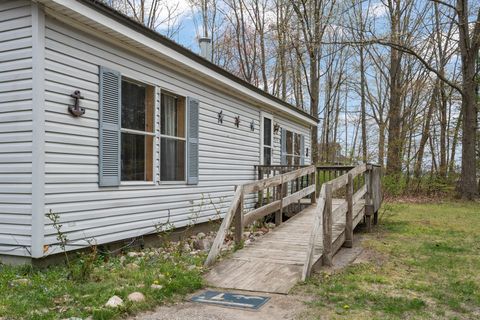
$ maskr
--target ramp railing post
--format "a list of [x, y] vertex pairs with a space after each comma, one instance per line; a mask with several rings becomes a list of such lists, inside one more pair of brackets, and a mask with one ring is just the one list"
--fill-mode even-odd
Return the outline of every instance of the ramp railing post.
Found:
[[282, 223], [283, 215], [283, 200], [284, 196], [283, 187], [283, 177], [282, 180], [280, 184], [278, 185], [277, 190], [277, 200], [280, 200], [280, 209], [276, 212], [275, 213], [275, 225], [278, 226]]
[[365, 197], [365, 220], [366, 224], [367, 232], [371, 232], [371, 225], [372, 221], [371, 220], [373, 212], [372, 191], [372, 166], [371, 164], [367, 164], [367, 169], [365, 173], [365, 182], [367, 189], [367, 191]]
[[352, 248], [353, 244], [353, 177], [350, 172], [348, 175], [348, 181], [346, 187], [346, 194], [347, 208], [345, 226], [345, 241], [343, 246], [348, 248]]
[[317, 199], [317, 193], [316, 188], [317, 190], [316, 175], [316, 170], [314, 170], [314, 172], [310, 174], [310, 184], [313, 185], [311, 184], [315, 185], [315, 188], [310, 197], [311, 201], [311, 204], [315, 204]]
[[332, 215], [332, 183], [325, 183], [325, 206], [323, 212], [323, 264], [327, 266], [332, 266], [332, 257], [333, 259], [332, 250], [332, 230], [333, 226]]
[[[235, 229], [234, 238], [235, 243], [238, 247], [241, 244], [242, 240], [244, 224], [243, 206], [244, 194], [243, 189], [242, 192], [240, 196], [239, 203], [235, 213], [235, 223], [234, 221], [235, 226], [234, 231]], [[235, 187], [236, 191], [237, 187]]]

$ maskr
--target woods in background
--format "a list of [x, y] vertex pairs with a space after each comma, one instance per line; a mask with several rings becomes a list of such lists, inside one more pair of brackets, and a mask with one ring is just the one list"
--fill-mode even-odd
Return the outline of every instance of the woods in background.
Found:
[[[454, 185], [462, 198], [473, 199], [479, 196], [478, 174], [480, 170], [479, 93], [480, 2], [472, 0], [348, 0], [186, 0], [199, 36], [213, 38], [212, 61], [252, 84], [320, 118], [319, 128], [312, 128], [312, 156], [317, 163], [340, 163], [377, 162], [385, 167], [386, 181], [390, 181], [393, 191], [416, 190], [427, 180], [436, 187]], [[172, 38], [181, 28], [182, 7], [168, 0], [106, 0], [108, 4], [146, 25]], [[195, 44], [189, 44], [196, 51]]]

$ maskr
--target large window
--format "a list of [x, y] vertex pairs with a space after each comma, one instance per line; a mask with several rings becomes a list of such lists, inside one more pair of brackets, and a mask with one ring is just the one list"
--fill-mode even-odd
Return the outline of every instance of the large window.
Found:
[[160, 181], [185, 181], [186, 137], [186, 108], [185, 97], [180, 97], [166, 92], [161, 94], [161, 138]]
[[121, 98], [121, 181], [153, 181], [153, 155], [154, 131], [153, 119], [154, 105], [154, 88], [149, 86], [126, 79], [122, 79]]
[[262, 149], [263, 155], [263, 165], [271, 165], [272, 163], [272, 149], [273, 145], [272, 140], [273, 135], [272, 134], [272, 120], [271, 118], [263, 117], [263, 151]]
[[286, 156], [286, 163], [289, 165], [300, 165], [301, 161], [301, 135], [288, 130], [286, 130], [286, 135], [285, 133], [286, 141], [286, 148], [285, 152]]

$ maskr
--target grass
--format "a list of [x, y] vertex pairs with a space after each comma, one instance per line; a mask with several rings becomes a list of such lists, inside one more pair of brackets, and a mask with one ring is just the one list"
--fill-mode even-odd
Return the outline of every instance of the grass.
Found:
[[[201, 265], [204, 257], [191, 255], [177, 251], [173, 251], [169, 254], [151, 255], [147, 254], [142, 257], [99, 257], [94, 263], [92, 270], [85, 281], [73, 280], [70, 275], [71, 271], [62, 264], [41, 270], [26, 266], [20, 267], [0, 266], [0, 319], [61, 319], [71, 317], [101, 319], [109, 319], [118, 318], [152, 308], [162, 303], [172, 301], [203, 286], [201, 275]], [[109, 308], [104, 306], [108, 299], [114, 295], [121, 297], [124, 301], [124, 306], [117, 308]], [[145, 295], [145, 301], [140, 303], [132, 303], [127, 301], [128, 294], [137, 291]], [[73, 264], [72, 268], [81, 268], [81, 262], [78, 258]], [[162, 285], [163, 289], [155, 289], [151, 288], [152, 283]], [[131, 263], [135, 263], [139, 267], [132, 270]], [[17, 279], [28, 279], [22, 283]]]
[[335, 274], [320, 273], [296, 289], [313, 298], [305, 315], [301, 315], [303, 319], [480, 319], [480, 203], [447, 202], [438, 204], [383, 204], [387, 209], [381, 218], [379, 226], [371, 233], [364, 235], [364, 244], [369, 257], [364, 263], [355, 264]]

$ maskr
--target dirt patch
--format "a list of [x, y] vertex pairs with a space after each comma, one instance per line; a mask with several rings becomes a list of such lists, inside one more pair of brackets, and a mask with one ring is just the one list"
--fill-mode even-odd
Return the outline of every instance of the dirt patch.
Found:
[[[268, 302], [257, 311], [229, 308], [211, 305], [196, 303], [188, 301], [193, 295], [188, 296], [184, 302], [159, 307], [154, 311], [138, 315], [131, 319], [142, 320], [239, 320], [261, 319], [264, 320], [286, 320], [303, 319], [306, 315], [307, 303], [314, 300], [311, 294], [307, 293], [302, 290], [292, 290], [295, 292], [287, 295], [277, 294], [271, 294], [259, 292], [249, 292], [234, 290], [222, 290], [214, 289], [220, 291], [266, 296], [271, 298]], [[329, 268], [321, 268], [317, 271], [332, 273], [338, 272], [352, 263], [359, 263], [379, 260], [379, 256], [372, 251], [362, 247], [362, 236], [356, 236], [354, 242], [353, 248], [343, 248], [333, 257], [333, 266]]]
[[[158, 307], [155, 311], [142, 314], [131, 319], [139, 320], [233, 320], [231, 319], [240, 320], [261, 319], [263, 320], [298, 319], [298, 315], [302, 313], [306, 308], [306, 302], [311, 300], [308, 296], [298, 295], [284, 295], [238, 291], [234, 290], [221, 290], [224, 291], [264, 296], [267, 296], [271, 298], [267, 303], [258, 310], [254, 311], [249, 310], [229, 308], [186, 301], [171, 305]], [[185, 300], [189, 300], [190, 296]]]

